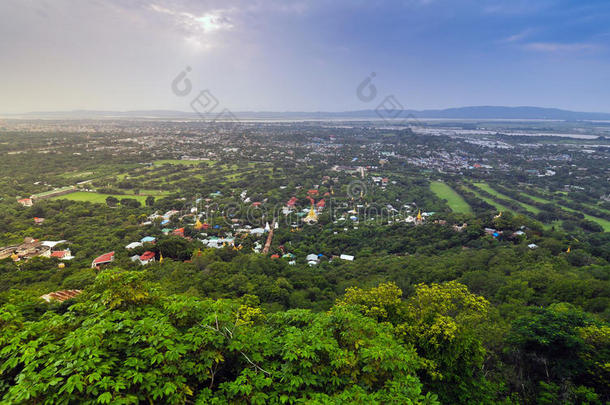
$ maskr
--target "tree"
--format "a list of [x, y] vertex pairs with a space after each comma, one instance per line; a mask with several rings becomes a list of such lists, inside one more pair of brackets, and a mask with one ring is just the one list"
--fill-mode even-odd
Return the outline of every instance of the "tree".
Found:
[[116, 197], [110, 196], [109, 195], [106, 199], [106, 204], [110, 207], [116, 207], [119, 202], [119, 201]]
[[35, 320], [26, 320], [18, 305], [6, 305], [0, 309], [0, 398], [7, 403], [41, 402], [66, 403], [157, 403], [180, 404], [187, 402], [210, 403], [356, 403], [437, 404], [436, 395], [424, 393], [416, 372], [421, 362], [414, 350], [396, 339], [393, 327], [381, 324], [347, 307], [339, 306], [328, 312], [315, 313], [305, 310], [294, 310], [267, 315], [257, 306], [257, 297], [247, 296], [240, 300], [200, 300], [184, 296], [164, 297], [157, 287], [147, 282], [145, 273], [114, 270], [101, 272], [94, 286], [63, 313], [51, 311]]

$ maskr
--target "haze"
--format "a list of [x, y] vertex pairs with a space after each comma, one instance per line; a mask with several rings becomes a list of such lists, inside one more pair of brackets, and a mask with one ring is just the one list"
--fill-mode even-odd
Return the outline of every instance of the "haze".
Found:
[[188, 66], [192, 69], [189, 77], [195, 90], [209, 89], [224, 107], [237, 111], [341, 111], [371, 108], [355, 96], [357, 85], [375, 71], [375, 84], [382, 94], [394, 94], [405, 108], [425, 109], [472, 105], [531, 105], [585, 111], [610, 112], [610, 54], [608, 50], [610, 5], [607, 1], [555, 1], [445, 0], [367, 1], [342, 0], [314, 1], [195, 1], [135, 0], [131, 1], [3, 0], [0, 4], [0, 89], [0, 113], [86, 109], [105, 110], [162, 109], [189, 110], [189, 101], [172, 93], [171, 81]]

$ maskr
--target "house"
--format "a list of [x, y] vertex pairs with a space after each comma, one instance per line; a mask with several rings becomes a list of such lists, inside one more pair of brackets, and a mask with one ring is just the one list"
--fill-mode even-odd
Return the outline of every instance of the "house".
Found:
[[142, 265], [145, 265], [149, 263], [155, 262], [155, 253], [151, 251], [146, 251], [141, 255], [139, 256], [139, 260]]
[[354, 256], [345, 254], [341, 254], [340, 257], [340, 259], [349, 261], [353, 261], [354, 260]]
[[129, 250], [134, 249], [143, 245], [142, 244], [141, 242], [133, 242], [129, 244], [124, 247]]
[[250, 230], [250, 234], [255, 235], [263, 235], [265, 233], [265, 229], [263, 228], [255, 228]]
[[453, 230], [457, 232], [462, 232], [467, 226], [466, 222], [461, 225], [456, 225], [458, 224], [453, 225]]
[[31, 198], [22, 198], [24, 199], [19, 199], [17, 202], [23, 206], [27, 207], [31, 207], [33, 204], [33, 202]]
[[45, 241], [41, 242], [41, 245], [44, 246], [51, 248], [54, 248], [56, 245], [68, 242], [65, 240], [60, 240], [58, 241]]
[[539, 246], [533, 243], [529, 244], [528, 243], [528, 248], [533, 249], [539, 248], [537, 247]]
[[71, 254], [71, 252], [69, 249], [67, 249], [59, 251], [51, 252], [50, 258], [56, 258], [60, 260], [71, 260], [74, 258]]
[[286, 204], [287, 207], [290, 208], [294, 208], [298, 200], [297, 198], [293, 196], [293, 197], [290, 198]]
[[32, 218], [34, 219], [34, 223], [37, 225], [38, 225], [42, 224], [45, 220], [45, 218], [37, 217]]
[[100, 256], [94, 259], [92, 262], [91, 268], [97, 268], [102, 265], [107, 264], [113, 261], [114, 259], [115, 252], [113, 251], [108, 253], [107, 253]]
[[319, 262], [319, 256], [315, 254], [310, 254], [306, 256], [306, 260], [309, 266], [314, 266], [318, 264]]
[[175, 210], [171, 210], [167, 212], [163, 215], [163, 218], [168, 219], [169, 219], [173, 216], [179, 213], [179, 211]]
[[52, 292], [41, 296], [40, 298], [48, 302], [54, 301], [63, 302], [67, 300], [75, 297], [82, 293], [82, 290], [61, 290], [63, 291]]
[[221, 248], [225, 246], [234, 246], [234, 238], [228, 238], [230, 237], [225, 238], [211, 237], [209, 238], [201, 241], [203, 244], [210, 248]]
[[146, 243], [154, 243], [156, 240], [156, 238], [151, 236], [145, 236], [140, 240], [141, 244]]
[[0, 247], [0, 260], [10, 257], [15, 261], [18, 261], [22, 259], [26, 260], [36, 256], [50, 257], [51, 255], [49, 246], [44, 245], [37, 240], [27, 236], [22, 243], [18, 245], [13, 245], [4, 247]]
[[184, 237], [185, 235], [184, 233], [185, 229], [183, 228], [179, 228], [172, 231], [172, 235], [177, 236], [179, 236]]
[[324, 209], [325, 208], [325, 204], [326, 204], [324, 199], [320, 200], [316, 205], [317, 209], [320, 210]]

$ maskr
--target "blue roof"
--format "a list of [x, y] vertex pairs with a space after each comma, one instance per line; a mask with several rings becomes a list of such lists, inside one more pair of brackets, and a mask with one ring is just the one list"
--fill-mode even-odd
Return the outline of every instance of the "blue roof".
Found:
[[148, 242], [152, 242], [156, 240], [156, 238], [151, 236], [147, 236], [143, 238], [139, 241], [143, 243]]

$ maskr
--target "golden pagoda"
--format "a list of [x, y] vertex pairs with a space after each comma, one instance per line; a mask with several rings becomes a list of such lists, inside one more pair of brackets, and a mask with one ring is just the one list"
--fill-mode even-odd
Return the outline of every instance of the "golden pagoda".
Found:
[[305, 222], [310, 225], [314, 224], [318, 222], [318, 217], [314, 209], [314, 205], [312, 203], [311, 208], [308, 214], [304, 219], [304, 223]]
[[416, 223], [421, 223], [423, 222], [423, 218], [421, 212], [421, 210], [419, 210], [416, 218]]
[[15, 253], [14, 253], [10, 256], [13, 261], [19, 261], [19, 256]]
[[194, 227], [197, 230], [201, 230], [203, 228], [203, 224], [201, 223], [199, 219], [197, 219], [197, 220]]

